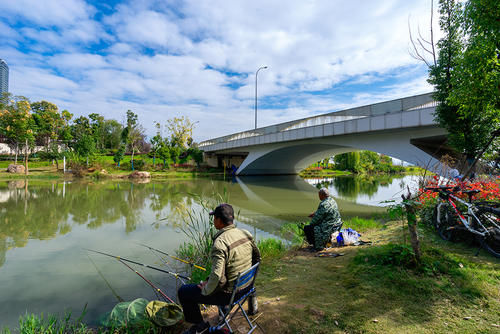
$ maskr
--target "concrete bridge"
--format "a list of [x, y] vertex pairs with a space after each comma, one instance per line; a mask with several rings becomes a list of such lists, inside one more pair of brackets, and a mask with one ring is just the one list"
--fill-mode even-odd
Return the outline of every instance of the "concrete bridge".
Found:
[[205, 153], [205, 159], [210, 166], [238, 166], [237, 175], [261, 175], [296, 174], [313, 163], [334, 155], [359, 150], [368, 150], [383, 154], [429, 169], [436, 169], [439, 164], [439, 158], [445, 153], [452, 153], [446, 146], [446, 131], [438, 127], [433, 116], [436, 105], [431, 93], [430, 93], [339, 111], [269, 126], [208, 140], [200, 143], [200, 147]]

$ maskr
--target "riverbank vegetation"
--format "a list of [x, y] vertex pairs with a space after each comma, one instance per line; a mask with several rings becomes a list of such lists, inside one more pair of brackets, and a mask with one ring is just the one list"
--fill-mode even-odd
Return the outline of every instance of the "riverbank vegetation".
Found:
[[327, 158], [322, 161], [317, 162], [300, 172], [301, 177], [329, 177], [354, 174], [361, 175], [386, 174], [419, 173], [422, 171], [420, 168], [413, 166], [394, 165], [392, 158], [369, 151], [356, 151], [337, 155], [332, 158]]

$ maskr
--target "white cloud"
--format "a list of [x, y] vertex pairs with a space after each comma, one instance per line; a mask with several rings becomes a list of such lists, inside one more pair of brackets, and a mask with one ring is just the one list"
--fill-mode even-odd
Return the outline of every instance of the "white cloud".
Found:
[[82, 0], [66, 0], [62, 1], [58, 0], [6, 0], [0, 2], [0, 17], [8, 18], [14, 16], [22, 17], [44, 27], [49, 26], [59, 26], [72, 25], [83, 19], [87, 19], [94, 12], [94, 8]]
[[[417, 26], [424, 32], [428, 23], [428, 3], [389, 0], [379, 1], [343, 1], [259, 0], [251, 1], [195, 0], [177, 1], [174, 9], [172, 3], [152, 1], [131, 1], [108, 7], [105, 14], [82, 1], [72, 0], [57, 8], [55, 0], [45, 2], [21, 0], [15, 2], [8, 0], [0, 3], [0, 27], [8, 27], [1, 33], [10, 43], [0, 42], [0, 58], [4, 53], [11, 69], [11, 86], [16, 93], [26, 95], [35, 100], [43, 98], [54, 102], [78, 115], [97, 112], [120, 121], [127, 109], [136, 110], [143, 125], [153, 133], [153, 121], [163, 122], [174, 116], [185, 115], [195, 121], [199, 120], [195, 134], [196, 140], [253, 128], [255, 71], [263, 64], [270, 67], [259, 73], [259, 125], [267, 125], [339, 109], [430, 91], [421, 64], [408, 54], [408, 17], [411, 13], [411, 24]], [[11, 28], [18, 17], [34, 22], [16, 30]], [[366, 86], [366, 91], [345, 92], [355, 85]], [[24, 8], [33, 8], [37, 13], [25, 13]], [[343, 96], [335, 96], [336, 91], [343, 91]], [[12, 45], [23, 45], [14, 51]]]

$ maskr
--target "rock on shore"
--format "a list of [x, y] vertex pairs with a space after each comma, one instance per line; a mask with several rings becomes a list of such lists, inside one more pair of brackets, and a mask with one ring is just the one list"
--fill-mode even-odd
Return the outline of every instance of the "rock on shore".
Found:
[[10, 164], [7, 169], [7, 172], [12, 173], [25, 173], [25, 167], [22, 165], [20, 165]]

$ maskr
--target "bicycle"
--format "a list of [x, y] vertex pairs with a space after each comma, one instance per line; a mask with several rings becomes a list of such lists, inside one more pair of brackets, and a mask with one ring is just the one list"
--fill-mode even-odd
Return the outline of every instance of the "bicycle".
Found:
[[[498, 203], [480, 202], [473, 202], [471, 197], [481, 191], [477, 190], [465, 190], [455, 186], [440, 186], [436, 187], [426, 187], [425, 190], [430, 190], [438, 193], [441, 200], [434, 208], [433, 221], [435, 228], [442, 239], [449, 241], [453, 241], [454, 237], [458, 231], [465, 231], [474, 235], [480, 244], [477, 254], [482, 246], [494, 256], [500, 258], [500, 209]], [[457, 191], [467, 194], [469, 198], [469, 203], [454, 195]], [[467, 213], [463, 214], [458, 208], [456, 202], [467, 208]]]

